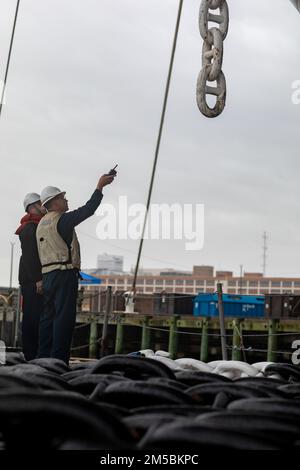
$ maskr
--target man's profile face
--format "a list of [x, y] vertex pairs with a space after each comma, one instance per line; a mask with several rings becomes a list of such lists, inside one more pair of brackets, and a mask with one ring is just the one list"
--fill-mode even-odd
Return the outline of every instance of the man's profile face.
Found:
[[29, 206], [27, 212], [36, 215], [44, 215], [46, 212], [46, 210], [44, 206], [42, 206], [41, 201], [37, 201]]
[[41, 201], [39, 201], [35, 203], [35, 208], [36, 206], [37, 212], [38, 212], [44, 215], [46, 212], [46, 210], [44, 206], [42, 206]]
[[68, 204], [68, 200], [66, 199], [64, 194], [59, 195], [53, 199], [53, 206], [56, 208], [53, 210], [60, 212], [65, 212], [69, 210]]

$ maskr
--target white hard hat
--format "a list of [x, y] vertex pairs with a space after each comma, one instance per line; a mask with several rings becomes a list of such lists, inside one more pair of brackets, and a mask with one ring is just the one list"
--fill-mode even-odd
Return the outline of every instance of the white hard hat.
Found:
[[41, 202], [43, 206], [52, 199], [57, 196], [61, 194], [65, 195], [65, 192], [60, 190], [59, 188], [50, 186], [48, 186], [44, 188], [41, 193]]
[[24, 206], [25, 211], [26, 211], [28, 206], [39, 201], [40, 201], [41, 197], [39, 194], [35, 193], [28, 193], [24, 198], [23, 204]]

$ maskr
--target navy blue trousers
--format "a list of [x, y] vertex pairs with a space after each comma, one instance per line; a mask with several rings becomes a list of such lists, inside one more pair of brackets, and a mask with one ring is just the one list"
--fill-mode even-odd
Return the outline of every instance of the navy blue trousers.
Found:
[[56, 270], [43, 275], [44, 307], [40, 322], [39, 337], [39, 343], [38, 358], [51, 357], [63, 360], [64, 362], [68, 363], [70, 355], [70, 349], [72, 341], [73, 332], [76, 320], [76, 306], [78, 290], [78, 274], [77, 270]]
[[36, 293], [36, 283], [31, 283], [21, 286], [21, 291], [23, 299], [22, 306], [23, 317], [22, 318], [22, 346], [24, 355], [26, 360], [29, 361], [36, 358], [38, 352], [39, 332], [39, 324], [43, 309], [43, 296]]

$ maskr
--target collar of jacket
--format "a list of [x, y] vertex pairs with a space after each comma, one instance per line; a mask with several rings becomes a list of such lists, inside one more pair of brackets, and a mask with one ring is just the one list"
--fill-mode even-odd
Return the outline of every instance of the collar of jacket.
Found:
[[26, 214], [25, 217], [24, 215], [20, 221], [20, 225], [14, 234], [19, 235], [24, 228], [28, 223], [33, 223], [37, 225], [38, 225], [43, 216], [42, 215]]

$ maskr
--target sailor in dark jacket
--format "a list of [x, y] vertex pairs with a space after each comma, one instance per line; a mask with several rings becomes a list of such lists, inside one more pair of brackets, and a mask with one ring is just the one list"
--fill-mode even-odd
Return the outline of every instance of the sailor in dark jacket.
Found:
[[41, 205], [40, 196], [35, 193], [28, 193], [24, 199], [24, 208], [27, 214], [20, 220], [20, 225], [16, 232], [20, 240], [22, 253], [19, 265], [19, 282], [23, 299], [22, 312], [23, 310], [22, 327], [22, 343], [24, 355], [27, 361], [36, 358], [38, 349], [39, 322], [43, 307], [42, 282], [41, 264], [39, 258], [36, 239], [36, 232], [38, 224], [47, 210]]

